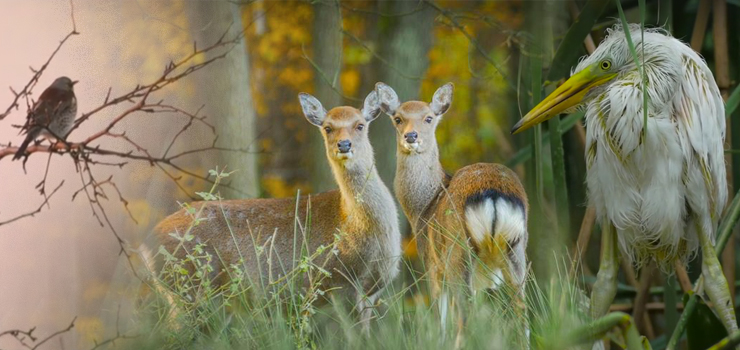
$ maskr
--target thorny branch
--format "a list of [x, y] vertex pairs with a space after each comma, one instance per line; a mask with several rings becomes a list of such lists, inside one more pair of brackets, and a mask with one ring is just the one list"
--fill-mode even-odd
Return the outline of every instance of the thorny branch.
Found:
[[73, 35], [78, 35], [74, 15], [74, 4], [72, 0], [70, 0], [71, 16], [73, 27], [72, 31], [65, 36], [43, 65], [37, 70], [32, 67], [28, 67], [34, 74], [27, 84], [21, 90], [17, 92], [10, 86], [10, 91], [14, 94], [14, 98], [10, 105], [7, 108], [4, 113], [0, 114], [0, 121], [6, 118], [10, 114], [13, 109], [19, 109], [19, 101], [21, 98], [25, 98], [27, 107], [30, 110], [32, 104], [29, 100], [31, 94], [39, 79], [52, 60], [62, 47]]
[[[133, 266], [125, 242], [111, 223], [104, 208], [103, 200], [109, 200], [109, 192], [113, 191], [132, 219], [127, 203], [112, 175], [102, 181], [97, 174], [100, 167], [115, 167], [122, 168], [132, 162], [143, 162], [156, 167], [176, 184], [183, 193], [193, 198], [180, 182], [184, 175], [212, 184], [213, 180], [206, 175], [192, 172], [178, 163], [180, 158], [190, 155], [207, 152], [232, 152], [249, 153], [250, 145], [240, 148], [226, 148], [217, 145], [216, 129], [201, 112], [203, 107], [191, 112], [162, 100], [155, 100], [157, 92], [225, 57], [243, 38], [243, 30], [228, 39], [229, 27], [214, 44], [201, 48], [194, 42], [191, 53], [180, 59], [166, 64], [161, 74], [146, 84], [138, 84], [130, 90], [119, 95], [114, 95], [110, 87], [101, 104], [80, 116], [75, 122], [66, 140], [50, 144], [33, 144], [28, 147], [23, 162], [24, 169], [29, 156], [38, 153], [61, 156], [72, 161], [79, 175], [80, 187], [72, 196], [72, 201], [83, 192], [93, 216], [103, 228], [106, 224], [113, 233], [120, 247], [120, 254], [126, 255], [129, 265]], [[122, 121], [134, 115], [143, 113], [158, 115], [164, 114], [182, 121], [183, 125], [164, 150], [148, 150], [124, 130], [118, 130]], [[212, 135], [210, 146], [190, 149], [176, 153], [171, 150], [181, 137], [197, 126], [206, 128]], [[25, 88], [16, 94], [14, 100], [0, 119], [5, 118], [11, 111], [18, 109], [18, 102], [21, 97], [30, 95], [48, 65], [67, 40], [78, 32], [74, 29], [61, 43], [40, 70], [33, 70], [34, 74]], [[46, 175], [37, 187], [45, 200], [33, 211], [0, 222], [1, 226], [39, 213], [65, 181], [62, 181], [48, 196], [46, 192]], [[107, 118], [106, 126], [87, 135], [76, 137], [74, 131], [92, 118]], [[0, 145], [0, 161], [17, 153], [18, 147], [9, 143]], [[124, 146], [124, 150], [115, 150], [102, 145], [106, 141], [116, 141]], [[124, 104], [129, 107], [120, 113], [109, 113], [110, 108]], [[228, 184], [222, 184], [228, 188], [244, 193]], [[51, 163], [47, 163], [47, 175]], [[108, 117], [105, 112], [114, 116]]]
[[432, 0], [422, 0], [425, 2], [449, 21], [450, 25], [459, 30], [468, 40], [485, 60], [490, 63], [502, 78], [513, 91], [517, 91], [516, 87], [504, 72], [504, 70], [481, 46], [473, 35], [462, 25], [458, 19], [458, 15], [451, 11], [443, 8], [438, 5]]
[[422, 76], [418, 76], [406, 74], [403, 70], [398, 67], [394, 65], [385, 58], [380, 55], [374, 50], [364, 43], [358, 37], [342, 28], [341, 31], [342, 33], [354, 41], [369, 53], [384, 64], [388, 66], [401, 76], [407, 79], [414, 80], [421, 80], [424, 78]]
[[[46, 337], [40, 340], [38, 337], [33, 334], [37, 327], [33, 327], [27, 331], [16, 329], [4, 331], [0, 332], [0, 338], [4, 336], [11, 336], [15, 338], [20, 344], [22, 346], [28, 349], [35, 350], [48, 341], [62, 334], [70, 331], [74, 326], [77, 317], [74, 317], [70, 324], [69, 324], [67, 328], [57, 331]], [[26, 342], [30, 339], [30, 343]]]
[[393, 18], [403, 17], [407, 16], [412, 15], [423, 10], [422, 1], [418, 1], [417, 6], [413, 9], [406, 12], [400, 13], [386, 13], [372, 10], [357, 8], [351, 6], [345, 2], [340, 2], [341, 7], [349, 11], [365, 14], [373, 15], [382, 17]]
[[62, 180], [49, 195], [45, 197], [44, 201], [40, 204], [38, 208], [33, 211], [26, 213], [4, 221], [0, 221], [0, 226], [11, 223], [26, 217], [32, 217], [36, 214], [40, 212], [44, 206], [48, 204], [49, 200], [59, 189], [64, 183]]
[[330, 78], [326, 74], [307, 54], [304, 46], [302, 46], [302, 56], [319, 74], [321, 78], [326, 84], [330, 86], [335, 93], [340, 96], [344, 99], [355, 102], [361, 102], [364, 100], [354, 97], [345, 95], [337, 86], [336, 82], [332, 82]]

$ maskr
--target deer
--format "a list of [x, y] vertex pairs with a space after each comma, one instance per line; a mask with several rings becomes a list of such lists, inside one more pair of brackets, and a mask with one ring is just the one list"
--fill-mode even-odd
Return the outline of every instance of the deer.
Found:
[[[327, 158], [339, 189], [297, 198], [267, 198], [224, 200], [197, 202], [190, 204], [202, 216], [202, 222], [191, 228], [192, 242], [179, 249], [183, 242], [174, 232], [186, 232], [193, 222], [192, 211], [182, 209], [167, 217], [156, 225], [154, 232], [165, 249], [181, 256], [196, 243], [205, 243], [206, 249], [223, 262], [213, 266], [214, 281], [223, 285], [228, 274], [226, 270], [232, 264], [240, 264], [257, 290], [281, 280], [300, 263], [301, 257], [297, 255], [304, 246], [309, 253], [334, 245], [317, 259], [330, 275], [322, 281], [321, 288], [354, 301], [361, 320], [363, 331], [367, 332], [372, 314], [372, 307], [385, 287], [392, 282], [400, 271], [401, 240], [397, 210], [391, 193], [379, 176], [375, 166], [373, 150], [368, 137], [369, 124], [380, 115], [377, 93], [373, 91], [365, 99], [361, 110], [348, 106], [340, 106], [327, 111], [318, 99], [306, 93], [300, 93], [298, 97], [305, 119], [320, 130], [324, 140]], [[297, 223], [308, 223], [304, 232], [293, 232]], [[320, 298], [315, 305], [319, 306], [328, 302], [327, 298]], [[308, 288], [312, 282], [305, 278], [302, 288]]]
[[486, 289], [496, 290], [507, 285], [514, 295], [519, 312], [526, 312], [524, 301], [524, 286], [527, 268], [526, 249], [528, 239], [527, 218], [529, 208], [527, 195], [516, 173], [501, 164], [479, 163], [466, 166], [449, 176], [439, 161], [439, 148], [434, 134], [443, 116], [451, 106], [454, 86], [450, 82], [436, 90], [430, 103], [419, 101], [408, 101], [401, 104], [396, 92], [389, 86], [379, 81], [376, 86], [382, 112], [388, 115], [395, 126], [397, 146], [397, 159], [394, 187], [395, 194], [409, 222], [429, 279], [432, 298], [439, 301], [440, 314], [444, 326], [449, 300], [444, 285], [460, 284], [471, 295]]

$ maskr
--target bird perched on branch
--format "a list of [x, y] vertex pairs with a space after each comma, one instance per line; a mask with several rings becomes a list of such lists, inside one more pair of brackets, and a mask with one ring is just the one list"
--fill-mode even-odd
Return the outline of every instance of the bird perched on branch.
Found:
[[[724, 104], [713, 75], [703, 59], [688, 46], [661, 29], [642, 29], [633, 23], [628, 29], [635, 46], [636, 61], [621, 25], [608, 30], [607, 37], [591, 55], [581, 60], [568, 80], [535, 107], [515, 125], [511, 133], [518, 133], [565, 111], [579, 107], [585, 109], [587, 132], [586, 146], [587, 184], [590, 204], [594, 207], [603, 230], [600, 268], [592, 291], [591, 316], [598, 317], [605, 314], [616, 293], [619, 251], [637, 265], [653, 260], [665, 272], [677, 262], [684, 264], [701, 249], [703, 254], [702, 268], [707, 295], [714, 303], [715, 310], [730, 333], [738, 329], [730, 293], [714, 248], [715, 233], [728, 197], [723, 149], [726, 128]], [[647, 125], [643, 106], [643, 90], [647, 95]]]
[[74, 81], [67, 77], [60, 77], [55, 80], [40, 96], [27, 116], [27, 120], [20, 132], [26, 131], [27, 136], [14, 156], [13, 161], [24, 156], [26, 150], [30, 143], [40, 137], [58, 140], [65, 140], [67, 135], [72, 127], [74, 122], [77, 111], [77, 101], [72, 87], [78, 82]]

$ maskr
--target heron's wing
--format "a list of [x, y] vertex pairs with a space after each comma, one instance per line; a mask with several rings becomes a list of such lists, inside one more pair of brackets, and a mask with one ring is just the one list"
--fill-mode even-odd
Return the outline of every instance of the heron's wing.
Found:
[[697, 214], [711, 214], [712, 224], [716, 225], [727, 201], [727, 188], [723, 147], [726, 127], [724, 105], [721, 95], [710, 70], [702, 59], [692, 50], [685, 45], [682, 51], [683, 78], [674, 100], [673, 105], [678, 135], [681, 140], [686, 161], [684, 172], [688, 203]]

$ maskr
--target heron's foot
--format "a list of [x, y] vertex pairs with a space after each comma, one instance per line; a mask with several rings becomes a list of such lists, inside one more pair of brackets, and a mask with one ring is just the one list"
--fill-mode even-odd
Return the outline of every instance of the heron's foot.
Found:
[[729, 335], [738, 330], [736, 318], [727, 280], [726, 280], [719, 262], [715, 256], [711, 259], [706, 259], [702, 266], [703, 275], [705, 279], [704, 284], [704, 289], [712, 302], [714, 310], [727, 330]]
[[730, 293], [728, 283], [724, 276], [723, 271], [714, 248], [713, 243], [706, 233], [699, 226], [698, 229], [703, 257], [702, 266], [702, 275], [704, 279], [703, 283], [704, 289], [712, 302], [714, 310], [727, 330], [730, 335], [738, 329], [732, 298]]
[[606, 315], [617, 291], [617, 276], [619, 268], [619, 256], [616, 233], [614, 229], [611, 225], [605, 225], [602, 234], [601, 259], [596, 281], [593, 286], [590, 303], [590, 309], [592, 318], [596, 319]]
[[613, 300], [616, 294], [617, 288], [617, 274], [618, 270], [616, 263], [614, 268], [602, 266], [597, 275], [597, 279], [593, 286], [591, 297], [591, 301], [590, 309], [592, 318], [596, 319], [606, 315]]

